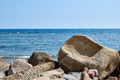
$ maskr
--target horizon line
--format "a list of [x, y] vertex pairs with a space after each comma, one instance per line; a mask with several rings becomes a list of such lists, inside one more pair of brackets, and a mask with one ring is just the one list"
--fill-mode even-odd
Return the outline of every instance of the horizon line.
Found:
[[0, 28], [1, 29], [120, 29], [120, 28]]

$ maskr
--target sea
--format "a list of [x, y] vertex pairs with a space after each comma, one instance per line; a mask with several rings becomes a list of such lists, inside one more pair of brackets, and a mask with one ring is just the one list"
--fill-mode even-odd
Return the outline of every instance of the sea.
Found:
[[81, 34], [86, 35], [90, 37], [95, 41], [98, 43], [113, 49], [118, 50], [116, 51], [120, 50], [120, 29], [0, 29], [0, 56], [8, 62], [10, 62], [17, 58], [29, 58], [32, 53], [37, 51], [38, 52], [45, 52], [49, 54], [53, 59], [57, 60], [57, 55], [59, 51], [61, 46], [63, 45], [65, 41], [74, 35], [79, 34]]

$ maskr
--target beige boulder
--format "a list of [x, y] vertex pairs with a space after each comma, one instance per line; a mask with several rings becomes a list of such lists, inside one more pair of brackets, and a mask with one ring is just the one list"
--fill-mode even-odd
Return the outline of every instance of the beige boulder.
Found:
[[114, 50], [101, 45], [97, 43], [88, 37], [84, 35], [74, 35], [74, 36], [67, 40], [63, 45], [60, 50], [58, 54], [58, 60], [61, 67], [65, 72], [71, 72], [76, 71], [74, 72], [80, 71], [85, 67], [97, 69], [99, 73], [99, 78], [101, 79], [108, 75], [109, 74], [115, 69], [118, 64], [119, 60], [119, 57], [118, 52], [117, 52]]
[[32, 68], [32, 65], [28, 63], [25, 59], [18, 59], [14, 60], [14, 61], [10, 63], [9, 69], [7, 74], [9, 75], [14, 74], [19, 72], [28, 70], [28, 69]]

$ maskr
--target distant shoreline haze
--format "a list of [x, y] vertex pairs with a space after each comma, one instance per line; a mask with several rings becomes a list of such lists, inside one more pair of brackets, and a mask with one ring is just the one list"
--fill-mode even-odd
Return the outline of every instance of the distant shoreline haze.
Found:
[[0, 29], [0, 32], [14, 32], [12, 33], [21, 32], [25, 32], [23, 33], [27, 32], [30, 33], [34, 33], [38, 32], [36, 33], [43, 32], [85, 32], [83, 31], [87, 32], [91, 32], [89, 31], [94, 32], [102, 32], [100, 31], [107, 32], [116, 32], [120, 31], [120, 29]]

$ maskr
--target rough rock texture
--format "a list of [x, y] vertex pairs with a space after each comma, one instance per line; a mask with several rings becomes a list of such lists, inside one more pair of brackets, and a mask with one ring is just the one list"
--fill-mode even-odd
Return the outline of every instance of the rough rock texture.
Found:
[[120, 60], [119, 63], [116, 69], [108, 76], [106, 77], [113, 76], [116, 77], [114, 76], [119, 76], [120, 72]]
[[81, 71], [85, 66], [89, 68], [93, 68], [98, 70], [99, 74], [99, 78], [101, 79], [108, 75], [109, 74], [115, 69], [118, 64], [119, 60], [119, 57], [118, 52], [114, 51], [114, 50], [101, 45], [97, 43], [88, 37], [84, 35], [74, 35], [73, 37], [67, 40], [61, 48], [58, 54], [58, 60], [61, 67], [65, 72], [77, 71]]
[[6, 77], [5, 73], [3, 72], [5, 71], [0, 71], [0, 79]]
[[64, 72], [63, 70], [59, 68], [60, 69], [55, 69], [50, 71], [44, 72], [39, 75], [42, 75], [38, 78], [32, 80], [59, 80], [57, 79], [62, 80], [64, 80], [63, 76]]
[[32, 66], [32, 65], [28, 63], [27, 62], [25, 59], [18, 59], [14, 60], [13, 62], [11, 62], [9, 67], [8, 74], [9, 75], [23, 71], [25, 71], [33, 67]]
[[8, 68], [9, 64], [6, 62], [1, 58], [0, 59], [0, 71], [4, 70], [4, 69]]
[[[80, 77], [79, 78], [77, 74], [77, 76], [73, 74], [64, 74], [64, 76], [63, 76], [65, 80], [80, 80]], [[79, 75], [80, 76], [80, 72]]]
[[1, 58], [0, 59], [0, 78], [2, 78], [6, 76], [5, 73], [5, 72], [8, 68], [9, 64], [6, 62]]
[[27, 61], [34, 66], [38, 65], [39, 64], [40, 64], [51, 61], [50, 57], [47, 53], [41, 52], [33, 52], [33, 54], [31, 55], [29, 60]]
[[45, 76], [43, 77], [42, 77], [34, 79], [32, 80], [67, 80], [63, 78], [59, 78], [51, 79], [49, 77]]
[[22, 71], [18, 73], [11, 75], [10, 75], [3, 79], [6, 80], [31, 80], [39, 77], [42, 75], [39, 73], [51, 70], [55, 68], [56, 68], [56, 62], [49, 62], [47, 63], [35, 66], [26, 71]]

